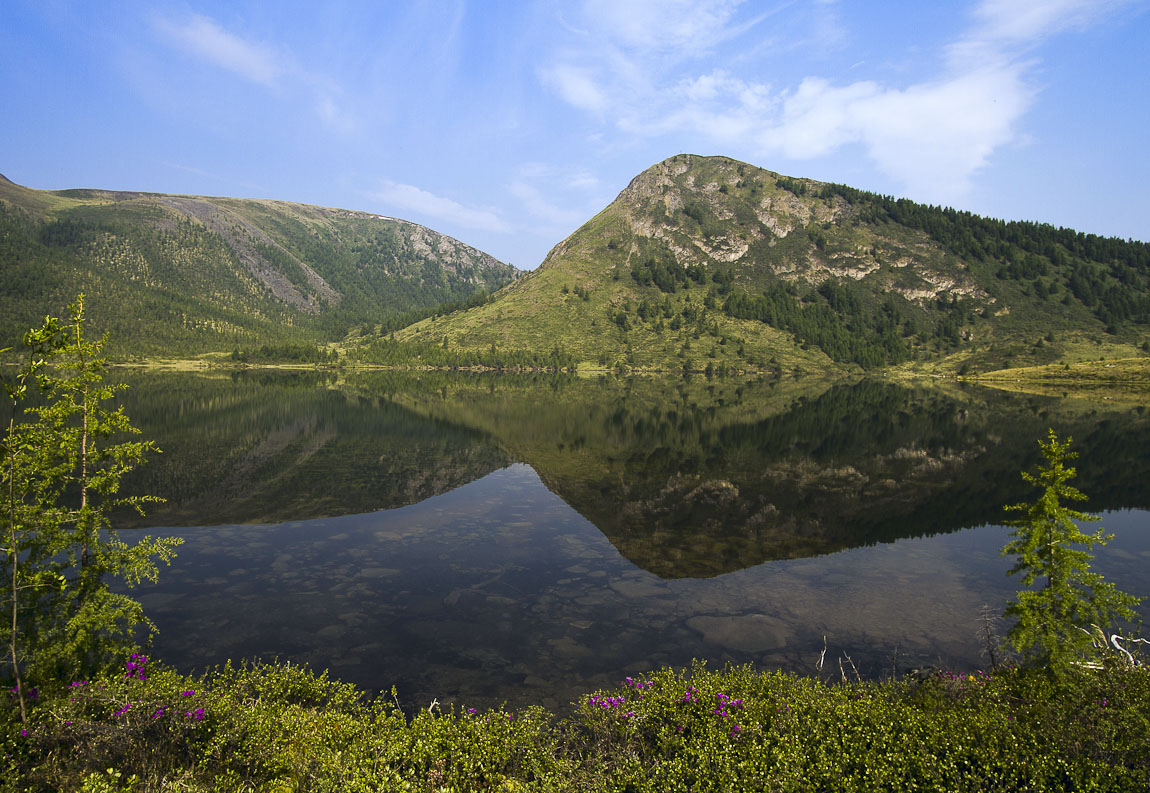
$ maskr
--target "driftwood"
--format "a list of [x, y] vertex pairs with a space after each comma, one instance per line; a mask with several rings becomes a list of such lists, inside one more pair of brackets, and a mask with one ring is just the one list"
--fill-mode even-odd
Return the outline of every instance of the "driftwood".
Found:
[[[1116, 633], [1107, 635], [1099, 626], [1091, 624], [1093, 631], [1082, 630], [1090, 635], [1094, 646], [1098, 651], [1106, 653], [1116, 651], [1124, 660], [1123, 665], [1132, 668], [1144, 666], [1145, 662], [1138, 658], [1129, 650], [1122, 646], [1122, 642], [1150, 645], [1150, 640], [1143, 638], [1126, 637]], [[1093, 669], [1101, 669], [1106, 665], [1100, 661], [1086, 661], [1079, 664], [1082, 668]]]

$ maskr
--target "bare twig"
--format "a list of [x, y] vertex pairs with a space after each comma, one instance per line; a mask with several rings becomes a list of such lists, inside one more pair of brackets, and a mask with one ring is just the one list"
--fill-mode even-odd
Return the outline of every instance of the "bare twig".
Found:
[[[844, 652], [842, 657], [846, 659], [847, 663], [851, 669], [856, 683], [861, 683], [861, 676], [851, 658], [848, 654]], [[844, 683], [848, 681], [842, 666], [842, 659], [839, 660], [840, 671], [843, 675], [843, 679]]]
[[1000, 619], [991, 609], [989, 605], [983, 604], [981, 611], [981, 619], [982, 625], [979, 632], [984, 643], [983, 654], [987, 659], [992, 670], [997, 670], [1000, 662], [997, 650], [1001, 643], [997, 628]]

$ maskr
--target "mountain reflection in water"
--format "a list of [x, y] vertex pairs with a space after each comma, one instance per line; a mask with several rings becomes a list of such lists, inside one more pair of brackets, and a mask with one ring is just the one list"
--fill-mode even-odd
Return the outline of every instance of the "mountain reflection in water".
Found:
[[168, 661], [188, 668], [253, 656], [308, 662], [370, 688], [399, 687], [401, 700], [563, 705], [582, 691], [661, 664], [686, 665], [695, 657], [809, 671], [827, 636], [831, 656], [844, 651], [869, 674], [923, 662], [978, 666], [977, 617], [983, 603], [1000, 606], [1016, 587], [998, 554], [1007, 533], [996, 525], [1004, 505], [1030, 496], [1017, 473], [1037, 462], [1037, 440], [1051, 426], [1080, 451], [1078, 483], [1095, 511], [1121, 509], [1104, 523], [1119, 538], [1098, 557], [1102, 573], [1136, 595], [1150, 565], [1146, 412], [975, 389], [910, 388], [877, 382], [650, 380], [371, 375], [342, 379], [322, 374], [239, 376], [154, 375], [127, 377], [126, 412], [165, 452], [140, 470], [128, 488], [169, 498], [145, 523], [188, 539], [173, 566], [140, 598], [161, 629], [156, 649]]

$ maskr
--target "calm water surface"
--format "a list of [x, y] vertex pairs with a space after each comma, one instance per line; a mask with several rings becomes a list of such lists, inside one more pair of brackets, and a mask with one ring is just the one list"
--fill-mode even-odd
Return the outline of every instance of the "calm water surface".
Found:
[[145, 521], [149, 531], [186, 538], [174, 565], [136, 593], [160, 628], [155, 650], [165, 661], [190, 669], [251, 657], [305, 662], [373, 690], [396, 686], [405, 707], [440, 702], [564, 706], [580, 693], [662, 665], [737, 662], [810, 673], [824, 646], [835, 674], [843, 656], [872, 676], [926, 663], [966, 669], [982, 666], [980, 632], [983, 604], [999, 609], [1017, 587], [1005, 575], [1001, 505], [1030, 496], [1016, 472], [1037, 462], [1037, 440], [1048, 426], [1077, 438], [1081, 487], [1118, 537], [1100, 553], [1095, 567], [1125, 590], [1145, 594], [1150, 564], [1149, 422], [1143, 410], [977, 391], [922, 390], [884, 384], [755, 383], [368, 377], [346, 381], [320, 376], [161, 376], [129, 378], [128, 413], [166, 452], [140, 471], [133, 488], [170, 498]]

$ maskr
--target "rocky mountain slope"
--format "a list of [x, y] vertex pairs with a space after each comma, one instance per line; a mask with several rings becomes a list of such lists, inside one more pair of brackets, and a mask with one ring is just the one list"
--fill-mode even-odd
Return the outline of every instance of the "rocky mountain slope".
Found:
[[86, 292], [93, 327], [111, 332], [116, 349], [143, 352], [191, 352], [289, 342], [312, 342], [342, 338], [352, 326], [370, 327], [485, 291], [492, 291], [514, 279], [519, 271], [461, 242], [414, 223], [367, 213], [275, 201], [96, 190], [39, 191], [19, 186], [0, 176], [0, 336], [10, 340], [46, 313], [57, 313], [80, 291]]
[[677, 155], [639, 174], [608, 207], [555, 247], [537, 270], [511, 284], [487, 305], [418, 323], [399, 334], [403, 338], [466, 348], [561, 349], [584, 361], [643, 369], [837, 371], [906, 365], [988, 369], [1019, 363], [1150, 352], [1150, 246], [1030, 223], [1008, 223], [867, 193], [844, 186], [787, 177], [727, 158]]

